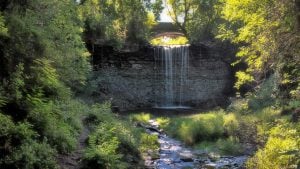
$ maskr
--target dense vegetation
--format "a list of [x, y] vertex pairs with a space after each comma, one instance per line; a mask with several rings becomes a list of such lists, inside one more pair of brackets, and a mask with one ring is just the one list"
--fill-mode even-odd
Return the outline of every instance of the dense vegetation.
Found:
[[[153, 6], [159, 9], [159, 4], [142, 3], [141, 1], [107, 1], [107, 2], [91, 0], [76, 2], [72, 0], [39, 0], [17, 1], [3, 0], [0, 4], [0, 115], [0, 168], [25, 168], [29, 169], [36, 168], [50, 169], [58, 168], [57, 154], [67, 154], [75, 150], [78, 145], [78, 137], [83, 126], [83, 118], [95, 115], [100, 120], [90, 136], [88, 149], [84, 156], [87, 167], [96, 160], [99, 168], [105, 167], [114, 168], [116, 164], [125, 168], [127, 159], [122, 157], [120, 153], [136, 155], [135, 160], [141, 161], [138, 148], [138, 142], [142, 135], [129, 129], [121, 121], [117, 122], [105, 106], [99, 107], [89, 105], [80, 99], [75, 97], [78, 93], [82, 93], [88, 77], [91, 73], [90, 55], [85, 46], [82, 35], [95, 31], [108, 43], [114, 40], [114, 45], [118, 46], [125, 40], [137, 41], [146, 39], [148, 27], [152, 25], [155, 17], [152, 11]], [[96, 149], [92, 148], [98, 144], [104, 145]], [[127, 134], [136, 134], [130, 139]], [[102, 137], [103, 131], [107, 134]]]
[[[88, 127], [91, 132], [83, 156], [84, 168], [130, 168], [142, 165], [142, 153], [150, 149], [157, 150], [157, 138], [133, 127], [127, 122], [112, 114], [108, 103], [98, 104], [80, 99], [79, 94], [85, 93], [87, 82], [91, 74], [90, 56], [84, 42], [105, 44], [120, 48], [126, 44], [145, 43], [150, 39], [150, 30], [156, 23], [162, 8], [162, 0], [151, 1], [147, 0], [83, 0], [79, 1], [69, 0], [1, 0], [0, 5], [0, 168], [10, 169], [19, 168], [29, 169], [36, 168], [51, 169], [59, 167], [57, 157], [73, 152], [78, 147], [78, 139], [83, 127]], [[206, 40], [225, 40], [238, 47], [236, 63], [231, 64], [237, 68], [235, 88], [239, 97], [227, 109], [214, 111], [192, 116], [176, 118], [162, 118], [156, 119], [168, 133], [195, 147], [206, 148], [226, 154], [238, 154], [245, 143], [254, 146], [256, 151], [246, 164], [247, 168], [295, 168], [299, 167], [300, 152], [300, 100], [300, 45], [299, 34], [300, 24], [299, 13], [300, 5], [297, 0], [286, 1], [278, 0], [168, 0], [168, 11], [175, 23], [183, 32], [191, 43], [197, 43]], [[147, 122], [151, 118], [142, 116], [135, 120]], [[178, 39], [171, 43], [186, 43], [187, 39]]]
[[[299, 51], [300, 47], [299, 32], [299, 1], [262, 0], [217, 0], [205, 1], [183, 0], [184, 1], [169, 0], [170, 8], [169, 10], [174, 21], [192, 42], [207, 38], [203, 34], [209, 35], [221, 40], [228, 40], [233, 44], [239, 48], [236, 55], [237, 60], [232, 65], [237, 67], [235, 88], [237, 89], [237, 95], [243, 97], [232, 103], [237, 105], [235, 109], [228, 108], [225, 114], [213, 113], [191, 117], [174, 119], [170, 121], [170, 126], [178, 126], [166, 128], [169, 132], [182, 139], [189, 144], [193, 144], [207, 140], [224, 137], [224, 135], [235, 136], [240, 133], [243, 135], [237, 137], [242, 144], [244, 137], [247, 141], [252, 140], [258, 149], [254, 156], [247, 163], [247, 168], [297, 168], [297, 163], [299, 167], [299, 136], [300, 78], [300, 55]], [[226, 119], [230, 117], [234, 117], [235, 131], [229, 134], [226, 128]], [[185, 131], [183, 132], [175, 132], [173, 131]], [[197, 25], [202, 23], [204, 26]], [[197, 127], [202, 129], [197, 130]]]

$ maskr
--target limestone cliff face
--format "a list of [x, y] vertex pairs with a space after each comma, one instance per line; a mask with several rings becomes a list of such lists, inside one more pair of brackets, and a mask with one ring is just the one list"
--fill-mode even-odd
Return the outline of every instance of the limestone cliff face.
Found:
[[[128, 110], [153, 107], [159, 105], [165, 98], [165, 79], [164, 74], [161, 70], [163, 65], [155, 56], [153, 47], [144, 47], [134, 52], [117, 52], [108, 47], [94, 47], [93, 58], [93, 62], [99, 90], [94, 94], [101, 101], [108, 100], [112, 100], [113, 105], [118, 107], [121, 110]], [[221, 106], [227, 104], [227, 96], [232, 90], [232, 76], [230, 64], [225, 61], [220, 53], [213, 49], [202, 45], [189, 47], [189, 59], [188, 61], [189, 67], [186, 79], [188, 84], [184, 88], [184, 93], [181, 99], [182, 105], [187, 106], [202, 108], [217, 106]], [[175, 85], [174, 92], [179, 92], [180, 85]], [[179, 99], [175, 99], [176, 105]]]

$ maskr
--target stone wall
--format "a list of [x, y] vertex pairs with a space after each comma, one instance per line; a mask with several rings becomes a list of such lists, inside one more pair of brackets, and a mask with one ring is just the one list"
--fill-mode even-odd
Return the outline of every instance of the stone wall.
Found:
[[[93, 53], [93, 62], [95, 71], [97, 86], [97, 92], [93, 94], [101, 101], [108, 100], [112, 100], [113, 105], [116, 106], [121, 110], [130, 110], [144, 108], [150, 108], [156, 106], [164, 96], [164, 79], [162, 74], [157, 71], [158, 67], [154, 54], [154, 49], [149, 46], [143, 47], [136, 51], [128, 52], [114, 51], [111, 47], [95, 46], [91, 50]], [[230, 66], [223, 58], [225, 58], [212, 48], [201, 45], [197, 46], [190, 46], [189, 67], [187, 80], [189, 85], [185, 90], [184, 99], [184, 106], [188, 106], [200, 108], [206, 108], [216, 106], [227, 105], [227, 96], [232, 90], [232, 75]]]

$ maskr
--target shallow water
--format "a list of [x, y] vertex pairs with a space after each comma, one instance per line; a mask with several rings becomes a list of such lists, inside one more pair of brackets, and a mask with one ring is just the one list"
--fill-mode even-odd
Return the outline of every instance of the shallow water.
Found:
[[146, 157], [145, 164], [148, 168], [159, 169], [185, 169], [189, 168], [194, 169], [215, 169], [213, 168], [220, 169], [238, 169], [242, 167], [246, 160], [248, 156], [222, 156], [222, 157], [212, 154], [206, 152], [201, 150], [193, 150], [187, 147], [181, 142], [169, 137], [161, 132], [156, 132], [159, 131], [159, 127], [158, 123], [154, 120], [149, 120], [150, 127], [158, 129], [157, 131], [151, 130], [147, 130], [148, 133], [158, 135], [159, 138], [158, 141], [160, 143], [159, 158], [155, 159], [151, 159], [151, 157]]

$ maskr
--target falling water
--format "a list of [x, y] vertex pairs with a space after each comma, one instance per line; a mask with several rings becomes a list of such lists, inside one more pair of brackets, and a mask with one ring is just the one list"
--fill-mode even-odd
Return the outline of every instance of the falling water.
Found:
[[[156, 70], [156, 74], [156, 78], [163, 77], [163, 85], [157, 87], [162, 88], [164, 89], [159, 91], [164, 91], [163, 99], [157, 100], [157, 106], [162, 107], [183, 107], [184, 102], [186, 99], [186, 90], [188, 86], [188, 81], [187, 81], [189, 65], [189, 51], [187, 45], [178, 45], [174, 46], [164, 46], [156, 47], [155, 52], [156, 64], [155, 62]], [[162, 79], [158, 79], [159, 82]], [[160, 95], [159, 92], [156, 94]]]

